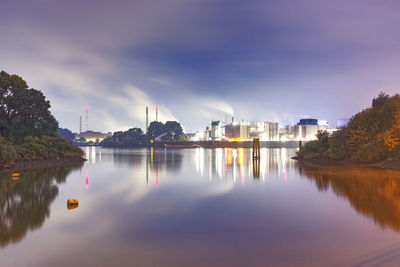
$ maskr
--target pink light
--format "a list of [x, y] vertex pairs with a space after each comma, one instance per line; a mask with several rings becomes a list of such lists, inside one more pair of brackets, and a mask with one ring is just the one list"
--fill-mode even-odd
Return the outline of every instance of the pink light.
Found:
[[243, 109], [241, 109], [240, 112], [243, 113], [246, 111]]
[[156, 168], [156, 188], [160, 187], [159, 186], [158, 175], [158, 165]]
[[86, 167], [86, 178], [85, 183], [87, 189], [89, 185], [89, 183], [88, 170]]
[[284, 167], [285, 167], [285, 184], [287, 184], [287, 168], [286, 163]]
[[85, 110], [89, 110], [90, 107], [87, 105], [85, 106]]

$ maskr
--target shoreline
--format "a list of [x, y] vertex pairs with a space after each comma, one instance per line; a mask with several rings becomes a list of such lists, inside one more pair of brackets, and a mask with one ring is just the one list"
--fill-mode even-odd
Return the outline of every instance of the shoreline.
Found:
[[334, 165], [335, 166], [348, 166], [361, 167], [376, 168], [388, 170], [396, 170], [400, 171], [400, 160], [386, 161], [363, 162], [354, 161], [348, 160], [334, 160], [326, 158], [317, 158], [309, 159], [299, 158], [298, 156], [295, 156], [290, 158], [301, 163], [310, 163], [322, 166]]
[[[105, 146], [99, 145], [100, 147], [107, 148], [151, 148], [149, 147], [165, 148], [165, 145], [174, 145], [189, 146], [198, 145], [203, 148], [253, 148], [253, 141], [175, 141], [171, 142], [165, 141], [157, 142], [137, 146], [131, 145], [133, 146], [123, 144], [119, 145], [113, 145]], [[297, 141], [260, 141], [260, 148], [299, 148], [299, 142]]]
[[76, 165], [84, 163], [87, 160], [81, 157], [66, 157], [68, 158], [56, 159], [46, 159], [40, 160], [22, 161], [16, 162], [5, 167], [1, 166], [0, 165], [0, 170], [27, 170], [46, 168], [50, 167], [69, 166]]

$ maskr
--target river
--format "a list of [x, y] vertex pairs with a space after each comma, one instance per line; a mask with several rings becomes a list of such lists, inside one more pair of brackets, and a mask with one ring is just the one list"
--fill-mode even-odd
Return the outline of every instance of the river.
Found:
[[[80, 167], [58, 167], [40, 170], [21, 171], [19, 180], [12, 180], [10, 172], [0, 172], [0, 266], [239, 266], [292, 265], [317, 266], [325, 265], [352, 266], [400, 265], [400, 172], [354, 167], [301, 165], [290, 158], [295, 154], [295, 149], [261, 149], [261, 160], [253, 163], [251, 149], [109, 149], [87, 146], [84, 150], [88, 160]], [[79, 207], [67, 210], [68, 198], [79, 199]]]

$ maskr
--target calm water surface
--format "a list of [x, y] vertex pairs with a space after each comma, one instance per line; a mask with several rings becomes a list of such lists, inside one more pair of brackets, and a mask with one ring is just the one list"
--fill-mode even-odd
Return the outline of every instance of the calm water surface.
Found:
[[[159, 149], [117, 150], [91, 147], [85, 149], [88, 160], [83, 166], [20, 172], [20, 180], [12, 181], [10, 173], [0, 173], [0, 266], [206, 266], [331, 265], [336, 266], [361, 265], [374, 266], [379, 265], [400, 266], [400, 172], [361, 168], [301, 166], [291, 159], [296, 150], [284, 149], [262, 149], [260, 162], [253, 163], [250, 149]], [[79, 198], [79, 208], [68, 210], [66, 204], [68, 198]]]

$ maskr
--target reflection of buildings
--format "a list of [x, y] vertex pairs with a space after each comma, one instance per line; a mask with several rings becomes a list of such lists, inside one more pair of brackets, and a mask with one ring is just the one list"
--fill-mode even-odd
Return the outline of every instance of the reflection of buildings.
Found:
[[197, 172], [202, 176], [208, 176], [211, 181], [214, 177], [220, 180], [233, 180], [233, 182], [239, 181], [244, 184], [246, 179], [260, 178], [260, 180], [264, 180], [271, 175], [277, 176], [287, 180], [288, 170], [294, 164], [293, 160], [288, 159], [294, 154], [294, 150], [282, 149], [276, 149], [260, 148], [260, 160], [256, 162], [257, 166], [255, 166], [252, 157], [252, 149], [248, 149], [240, 148], [236, 149], [228, 148], [207, 149], [201, 148], [197, 148], [195, 154], [194, 159]]
[[36, 170], [25, 171], [20, 174], [20, 178], [17, 182], [9, 179], [11, 173], [4, 173], [0, 174], [1, 185], [0, 196], [0, 247], [4, 247], [12, 243], [20, 242], [26, 235], [28, 231], [40, 228], [43, 224], [46, 218], [50, 216], [50, 206], [58, 194], [58, 184], [65, 183], [66, 178], [73, 169], [81, 168], [81, 165], [74, 167], [60, 167]]

